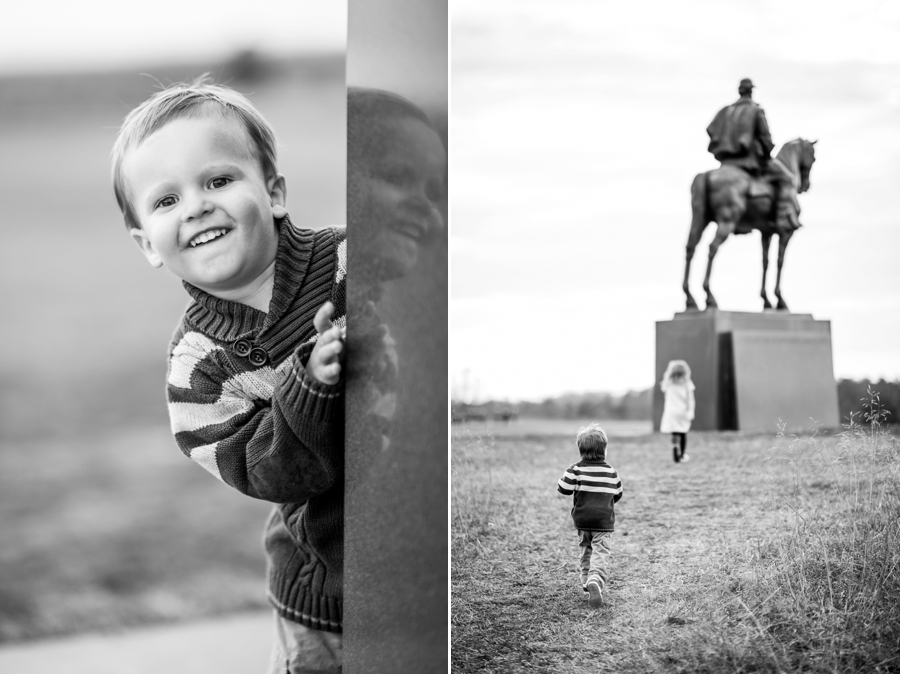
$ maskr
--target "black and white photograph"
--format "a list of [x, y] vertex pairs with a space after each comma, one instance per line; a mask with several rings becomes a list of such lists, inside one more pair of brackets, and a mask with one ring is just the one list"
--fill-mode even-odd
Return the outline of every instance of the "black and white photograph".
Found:
[[451, 671], [460, 674], [495, 672], [887, 672], [900, 670], [900, 459], [897, 432], [900, 413], [900, 224], [894, 204], [900, 179], [900, 10], [891, 2], [656, 1], [617, 2], [454, 1], [451, 10]]
[[6, 9], [0, 32], [0, 146], [3, 158], [2, 334], [0, 434], [0, 672], [157, 673], [444, 672], [448, 661], [448, 174], [448, 14], [446, 2], [263, 2], [254, 7], [194, 0], [128, 6], [97, 0], [75, 5], [55, 1]]
[[900, 256], [900, 5], [886, 0], [678, 0], [336, 0], [267, 0], [254, 4], [159, 0], [145, 4], [45, 1], [4, 6], [0, 30], [0, 664], [2, 674], [302, 674], [585, 674], [900, 673]]

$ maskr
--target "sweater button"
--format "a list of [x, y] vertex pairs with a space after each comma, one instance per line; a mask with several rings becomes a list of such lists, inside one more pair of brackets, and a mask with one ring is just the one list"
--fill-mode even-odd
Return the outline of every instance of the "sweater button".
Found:
[[240, 357], [244, 357], [248, 356], [253, 348], [251, 342], [246, 339], [238, 339], [232, 346], [232, 351]]
[[267, 352], [263, 349], [259, 347], [254, 347], [249, 353], [249, 360], [252, 365], [256, 367], [261, 367], [267, 363], [269, 358]]

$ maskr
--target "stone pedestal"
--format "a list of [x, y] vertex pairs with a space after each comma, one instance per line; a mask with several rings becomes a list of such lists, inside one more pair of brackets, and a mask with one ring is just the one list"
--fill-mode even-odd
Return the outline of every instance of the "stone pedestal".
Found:
[[678, 313], [672, 320], [656, 322], [656, 373], [653, 400], [653, 428], [658, 431], [663, 409], [663, 395], [658, 386], [669, 360], [683, 359], [690, 365], [696, 389], [696, 412], [692, 430], [733, 430], [776, 431], [781, 419], [788, 431], [810, 429], [816, 424], [826, 428], [840, 427], [836, 384], [833, 373], [830, 321], [815, 320], [810, 314], [733, 312], [710, 310]]

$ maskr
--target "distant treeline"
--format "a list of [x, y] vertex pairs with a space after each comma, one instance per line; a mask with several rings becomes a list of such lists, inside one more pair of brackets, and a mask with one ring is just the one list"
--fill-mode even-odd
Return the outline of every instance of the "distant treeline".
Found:
[[536, 402], [524, 401], [515, 403], [496, 401], [488, 401], [478, 404], [467, 404], [455, 401], [452, 404], [452, 421], [495, 419], [509, 420], [520, 416], [534, 418], [559, 419], [585, 419], [583, 418], [642, 420], [651, 418], [651, 388], [643, 391], [635, 391], [620, 395], [602, 392], [574, 394], [566, 394]]
[[[652, 413], [652, 388], [639, 391], [633, 391], [620, 395], [603, 392], [567, 394], [538, 401], [523, 401], [515, 403], [499, 401], [488, 401], [477, 404], [467, 404], [456, 401], [452, 402], [452, 417], [453, 421], [488, 419], [513, 419], [517, 417], [556, 419], [599, 419], [650, 420]], [[844, 424], [852, 413], [857, 421], [865, 422], [864, 414], [868, 411], [865, 406], [870, 399], [869, 389], [878, 394], [881, 409], [887, 413], [886, 423], [900, 424], [900, 381], [895, 382], [843, 379], [837, 382], [840, 418]]]
[[582, 419], [586, 418], [636, 420], [651, 419], [651, 388], [643, 391], [631, 391], [622, 395], [601, 392], [577, 394], [567, 394], [537, 402], [519, 402], [518, 407], [520, 416], [560, 419]]
[[863, 416], [869, 411], [867, 407], [870, 400], [869, 389], [878, 394], [881, 409], [887, 413], [886, 423], [896, 424], [900, 423], [900, 381], [890, 382], [883, 380], [872, 382], [865, 380], [858, 381], [843, 379], [838, 382], [838, 395], [840, 415], [842, 423], [846, 423], [852, 412], [855, 416], [855, 420], [863, 424], [866, 420]]

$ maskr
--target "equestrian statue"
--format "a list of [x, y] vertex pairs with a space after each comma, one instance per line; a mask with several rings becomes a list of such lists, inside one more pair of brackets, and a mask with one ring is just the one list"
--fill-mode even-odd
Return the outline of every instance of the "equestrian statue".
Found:
[[692, 222], [686, 249], [686, 262], [683, 287], [687, 299], [686, 310], [697, 310], [697, 305], [689, 289], [689, 276], [692, 257], [704, 230], [710, 222], [715, 222], [718, 229], [710, 245], [707, 267], [703, 287], [706, 293], [706, 309], [718, 308], [710, 289], [710, 278], [713, 261], [719, 247], [730, 234], [745, 234], [757, 228], [762, 236], [763, 268], [761, 296], [765, 310], [772, 307], [766, 292], [766, 275], [770, 242], [773, 235], [778, 234], [779, 246], [776, 287], [777, 309], [784, 310], [788, 308], [780, 292], [781, 273], [786, 246], [793, 234], [801, 225], [799, 219], [800, 207], [797, 196], [810, 188], [809, 172], [815, 159], [814, 142], [798, 138], [784, 144], [775, 157], [770, 156], [774, 148], [764, 111], [752, 98], [753, 83], [748, 79], [742, 79], [739, 86], [740, 99], [719, 111], [707, 129], [710, 140], [708, 149], [720, 163], [721, 167], [696, 175], [691, 186]]

